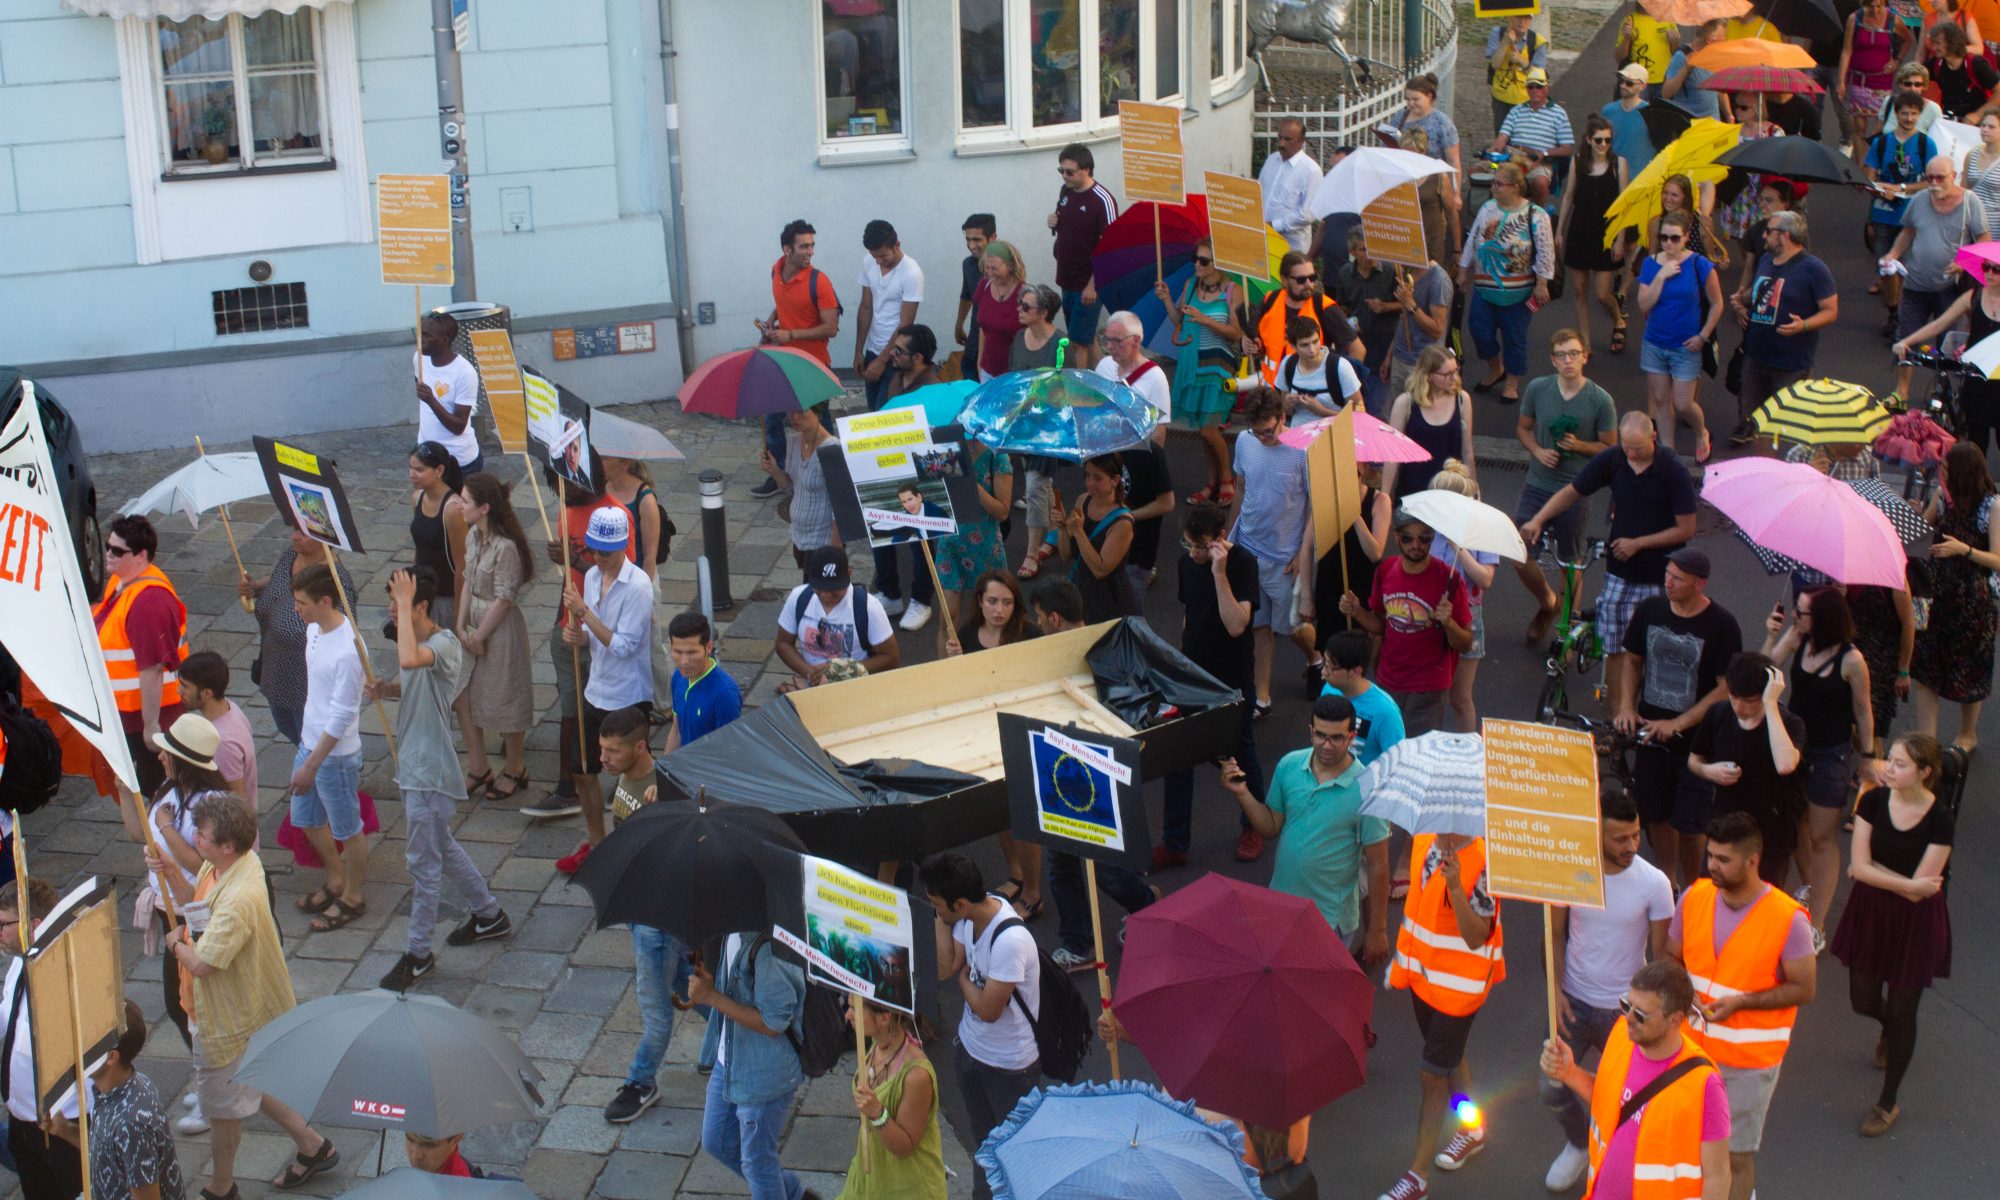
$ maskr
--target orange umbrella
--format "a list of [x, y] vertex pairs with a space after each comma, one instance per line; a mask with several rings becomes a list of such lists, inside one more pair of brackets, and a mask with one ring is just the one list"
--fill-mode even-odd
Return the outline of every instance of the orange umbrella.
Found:
[[1641, 0], [1642, 7], [1655, 19], [1667, 23], [1685, 26], [1698, 26], [1710, 20], [1741, 17], [1753, 10], [1750, 0]]
[[1696, 67], [1713, 71], [1740, 66], [1765, 66], [1811, 70], [1817, 65], [1811, 54], [1803, 47], [1788, 42], [1776, 42], [1758, 38], [1738, 38], [1715, 43], [1691, 54], [1688, 61]]

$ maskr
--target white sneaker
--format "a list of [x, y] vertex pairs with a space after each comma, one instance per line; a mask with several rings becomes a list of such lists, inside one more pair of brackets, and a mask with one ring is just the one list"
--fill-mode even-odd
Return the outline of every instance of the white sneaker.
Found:
[[1567, 1144], [1550, 1166], [1544, 1180], [1545, 1189], [1553, 1193], [1565, 1192], [1575, 1186], [1582, 1178], [1589, 1165], [1588, 1151], [1584, 1148]]
[[185, 1109], [193, 1110], [199, 1106], [199, 1099], [198, 1092], [191, 1088], [181, 1098], [180, 1102]]
[[912, 600], [908, 604], [900, 622], [900, 628], [907, 631], [922, 629], [931, 618], [932, 612], [931, 606]]
[[905, 601], [899, 597], [892, 598], [878, 596], [887, 617], [894, 618], [905, 611]]
[[186, 1115], [177, 1119], [174, 1123], [176, 1129], [179, 1133], [190, 1136], [208, 1132], [210, 1128], [210, 1123], [201, 1110], [198, 1100]]

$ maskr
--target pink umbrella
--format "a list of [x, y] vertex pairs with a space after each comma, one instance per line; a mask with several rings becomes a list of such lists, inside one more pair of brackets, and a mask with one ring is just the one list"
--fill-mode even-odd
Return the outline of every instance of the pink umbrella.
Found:
[[[1406, 463], [1428, 461], [1430, 453], [1402, 432], [1357, 408], [1354, 414], [1356, 461], [1378, 463]], [[1280, 443], [1304, 450], [1335, 419], [1327, 416], [1286, 430], [1280, 434]]]
[[1987, 264], [2000, 265], [2000, 241], [1986, 241], [1961, 247], [1956, 255], [1955, 264], [1965, 271], [1971, 280], [1981, 280], [1983, 266]]
[[1874, 585], [1898, 590], [1906, 586], [1904, 546], [1888, 518], [1851, 488], [1807, 465], [1762, 458], [1744, 458], [1708, 465], [1701, 497], [1731, 519], [1751, 542], [1809, 566], [1842, 583]]

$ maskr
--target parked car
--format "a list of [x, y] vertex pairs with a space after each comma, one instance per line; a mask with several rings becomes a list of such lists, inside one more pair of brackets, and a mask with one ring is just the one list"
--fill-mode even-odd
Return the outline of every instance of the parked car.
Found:
[[101, 594], [105, 579], [103, 542], [97, 512], [97, 496], [80, 428], [44, 386], [27, 379], [15, 368], [0, 366], [0, 428], [12, 419], [27, 389], [32, 388], [39, 407], [45, 436], [85, 586], [93, 603]]

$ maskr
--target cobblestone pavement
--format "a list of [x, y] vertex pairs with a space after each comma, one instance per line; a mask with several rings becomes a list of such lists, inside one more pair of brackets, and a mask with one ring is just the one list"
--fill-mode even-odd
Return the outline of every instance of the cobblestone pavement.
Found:
[[[487, 1169], [523, 1175], [539, 1197], [567, 1200], [745, 1195], [740, 1179], [697, 1150], [705, 1081], [693, 1068], [702, 1030], [697, 1020], [680, 1019], [660, 1078], [661, 1102], [628, 1126], [607, 1125], [600, 1111], [620, 1084], [641, 1030], [628, 933], [622, 928], [596, 930], [586, 895], [553, 869], [580, 839], [580, 818], [533, 824], [506, 804], [471, 801], [461, 807], [457, 832], [517, 925], [511, 939], [439, 950], [437, 970], [417, 987], [478, 1014], [514, 1035], [545, 1076], [542, 1119], [468, 1133], [464, 1153]], [[409, 889], [401, 812], [377, 715], [364, 713], [364, 787], [376, 797], [383, 830], [371, 856], [366, 915], [340, 931], [313, 934], [290, 900], [313, 887], [318, 872], [299, 870], [274, 843], [292, 754], [248, 680], [257, 629], [234, 595], [235, 567], [219, 521], [209, 517], [193, 532], [181, 516], [159, 517], [161, 562], [190, 608], [190, 645], [221, 652], [233, 666], [231, 690], [259, 733], [263, 856], [280, 893], [279, 918], [298, 999], [372, 988], [405, 947]], [[796, 579], [784, 524], [747, 490], [763, 478], [754, 461], [759, 436], [753, 423], [683, 416], [675, 403], [621, 408], [620, 413], [663, 428], [688, 457], [684, 464], [660, 464], [661, 497], [681, 533], [662, 573], [661, 607], [668, 614], [694, 605], [701, 526], [692, 476], [709, 467], [725, 472], [733, 612], [724, 615], [723, 663], [754, 700], [771, 695], [783, 670], [767, 663], [779, 600]], [[314, 436], [304, 444], [337, 461], [369, 552], [344, 558], [356, 581], [359, 627], [371, 633], [377, 671], [393, 671], [393, 654], [380, 641], [387, 574], [411, 560], [405, 471], [410, 429], [390, 427]], [[143, 881], [140, 851], [125, 835], [113, 804], [95, 799], [86, 781], [71, 779], [56, 802], [25, 819], [30, 870], [63, 885], [90, 874], [110, 875], [126, 903]], [[857, 1137], [847, 1075], [837, 1070], [807, 1087], [787, 1131], [783, 1160], [828, 1200], [839, 1192]], [[159, 960], [142, 956], [140, 934], [127, 930], [123, 944], [128, 990], [153, 1025], [140, 1065], [167, 1095], [177, 1095], [190, 1075], [187, 1051], [163, 1010]], [[103, 518], [192, 454], [186, 449], [93, 458]], [[322, 1128], [341, 1147], [342, 1165], [302, 1189], [316, 1195], [338, 1195], [361, 1177], [406, 1163], [400, 1138], [381, 1148], [374, 1132]], [[261, 1118], [248, 1123], [237, 1167], [245, 1200], [262, 1200], [290, 1150], [290, 1140]], [[231, 518], [247, 570], [261, 576], [286, 544], [284, 527], [268, 500], [232, 506]], [[555, 697], [552, 670], [539, 642], [554, 621], [554, 572], [543, 572], [523, 600], [535, 652], [536, 711], [547, 719]], [[554, 777], [556, 724], [544, 718], [528, 738], [529, 797], [540, 794]], [[206, 1181], [206, 1135], [178, 1143], [189, 1195]], [[970, 1162], [954, 1136], [944, 1137], [954, 1196], [970, 1194]], [[540, 532], [530, 499], [518, 488], [515, 497], [533, 538]], [[249, 448], [201, 433], [211, 452]], [[525, 474], [519, 457], [496, 468], [504, 478]], [[448, 890], [442, 923], [463, 917]]]

